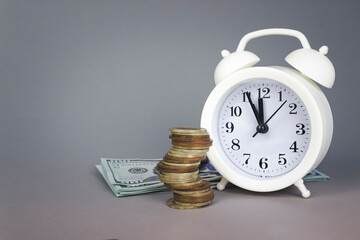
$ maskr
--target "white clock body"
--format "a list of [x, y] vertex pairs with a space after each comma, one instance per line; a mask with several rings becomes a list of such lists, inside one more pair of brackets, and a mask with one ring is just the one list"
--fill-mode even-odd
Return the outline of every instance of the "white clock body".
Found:
[[[329, 103], [321, 90], [312, 80], [301, 73], [289, 68], [276, 67], [251, 67], [234, 72], [218, 83], [209, 96], [204, 106], [201, 118], [201, 127], [206, 128], [213, 140], [213, 145], [207, 155], [211, 162], [224, 178], [223, 183], [228, 181], [242, 188], [253, 191], [266, 192], [282, 189], [294, 184], [299, 188], [305, 198], [311, 194], [303, 184], [302, 179], [305, 175], [320, 164], [329, 149], [333, 131], [333, 120]], [[258, 133], [256, 128], [258, 124], [245, 92], [249, 92], [252, 100], [258, 109], [258, 98], [263, 98], [264, 120], [268, 120], [268, 131], [264, 133]], [[219, 189], [224, 188], [220, 183]]]

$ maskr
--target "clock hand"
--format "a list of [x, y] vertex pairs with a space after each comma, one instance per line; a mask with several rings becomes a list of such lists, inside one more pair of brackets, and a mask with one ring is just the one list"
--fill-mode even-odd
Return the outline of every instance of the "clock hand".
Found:
[[263, 98], [258, 98], [259, 114], [260, 123], [263, 124], [264, 124], [264, 115], [263, 102]]
[[257, 133], [266, 133], [268, 131], [268, 127], [266, 123], [264, 123], [264, 111], [263, 102], [263, 98], [258, 98], [259, 112], [259, 118], [260, 122], [256, 129], [257, 129]]
[[261, 124], [259, 113], [257, 111], [255, 106], [252, 101], [251, 97], [250, 92], [246, 92], [246, 95], [248, 99], [253, 112], [259, 125]]
[[[269, 118], [264, 124], [265, 126], [273, 117], [284, 105], [287, 101], [288, 100], [284, 101], [284, 103], [280, 105], [280, 106]], [[254, 137], [258, 134], [256, 133], [259, 133], [258, 128], [257, 131], [252, 137]]]

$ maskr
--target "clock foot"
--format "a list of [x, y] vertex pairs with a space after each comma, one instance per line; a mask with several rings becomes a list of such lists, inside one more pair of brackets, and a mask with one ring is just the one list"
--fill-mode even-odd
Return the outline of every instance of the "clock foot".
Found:
[[224, 190], [226, 186], [229, 181], [227, 180], [223, 177], [219, 183], [217, 185], [217, 189], [221, 191], [222, 190]]
[[308, 198], [311, 194], [309, 190], [305, 187], [304, 182], [301, 178], [300, 180], [299, 180], [293, 184], [299, 189], [299, 190], [301, 193], [303, 198]]

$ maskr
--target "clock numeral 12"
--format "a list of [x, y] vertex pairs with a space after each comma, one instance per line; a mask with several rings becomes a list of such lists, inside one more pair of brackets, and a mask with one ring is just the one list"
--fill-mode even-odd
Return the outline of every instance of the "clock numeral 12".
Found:
[[[270, 96], [268, 96], [270, 92], [270, 89], [267, 87], [263, 87], [265, 88], [260, 88], [256, 89], [258, 90], [258, 97], [261, 98], [270, 98]], [[263, 94], [265, 95], [261, 96], [261, 92], [265, 93]]]

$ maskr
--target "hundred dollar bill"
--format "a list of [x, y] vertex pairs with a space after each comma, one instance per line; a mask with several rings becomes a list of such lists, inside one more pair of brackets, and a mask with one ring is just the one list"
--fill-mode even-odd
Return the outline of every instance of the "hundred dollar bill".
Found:
[[109, 178], [110, 184], [123, 184], [142, 185], [146, 184], [159, 183], [159, 182], [155, 168], [160, 160], [158, 159], [117, 159], [101, 158], [101, 165]]
[[167, 190], [167, 188], [161, 183], [141, 186], [136, 186], [128, 185], [124, 184], [124, 185], [111, 184], [108, 177], [104, 171], [101, 165], [96, 165], [96, 167], [102, 175], [105, 180], [109, 186], [110, 188], [117, 197], [136, 195], [152, 192], [161, 191]]

